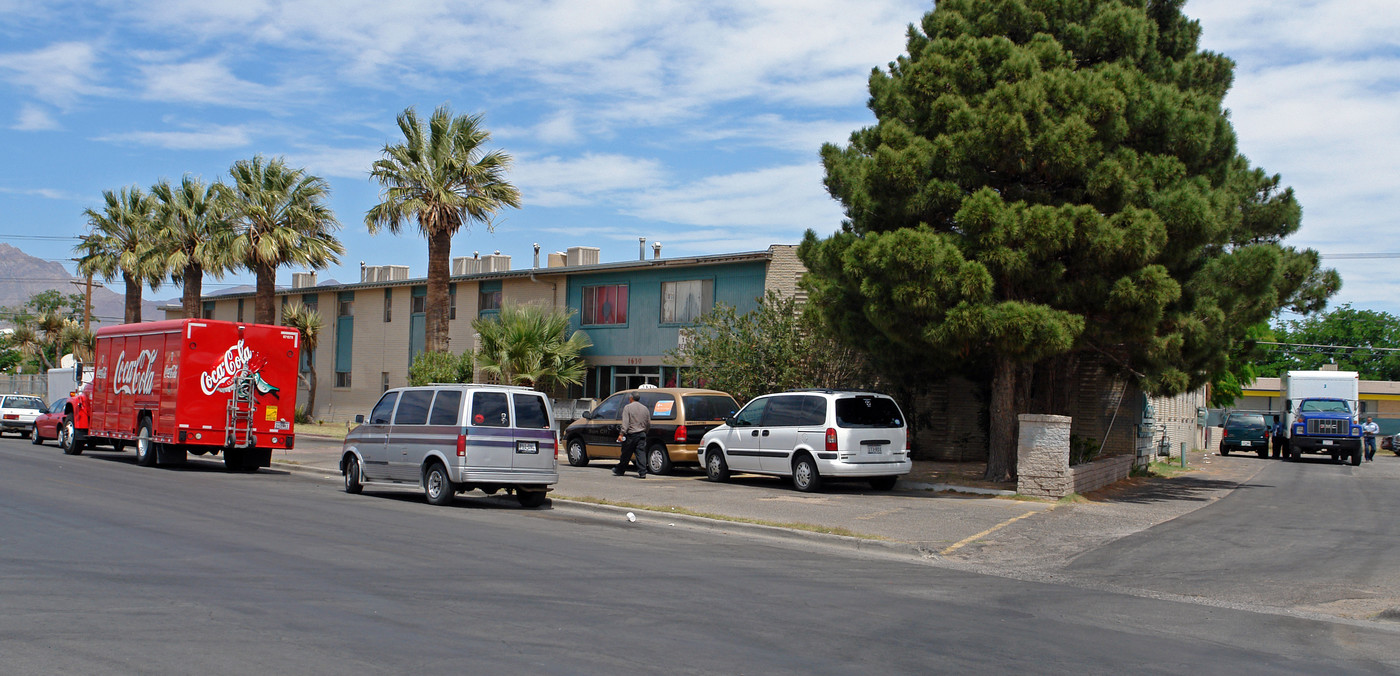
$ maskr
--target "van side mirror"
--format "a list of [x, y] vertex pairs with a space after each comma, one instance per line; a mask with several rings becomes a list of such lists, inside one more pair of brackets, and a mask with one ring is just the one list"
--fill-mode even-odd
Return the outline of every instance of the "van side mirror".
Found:
[[588, 420], [592, 420], [594, 417], [593, 411], [586, 411], [582, 413], [581, 417]]
[[365, 417], [363, 414], [356, 414], [353, 421], [357, 424], [361, 424], [364, 423]]

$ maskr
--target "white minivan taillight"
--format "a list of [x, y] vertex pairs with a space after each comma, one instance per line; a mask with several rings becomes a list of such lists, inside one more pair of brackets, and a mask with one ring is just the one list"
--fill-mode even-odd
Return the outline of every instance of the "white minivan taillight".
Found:
[[837, 445], [837, 431], [833, 428], [827, 428], [825, 435], [825, 450], [831, 452], [835, 452], [838, 450]]

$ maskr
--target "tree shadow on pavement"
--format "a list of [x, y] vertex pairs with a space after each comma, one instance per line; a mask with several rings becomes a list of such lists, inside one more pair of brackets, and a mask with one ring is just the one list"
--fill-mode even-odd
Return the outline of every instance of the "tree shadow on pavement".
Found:
[[1180, 476], [1175, 478], [1137, 477], [1128, 479], [1103, 489], [1084, 495], [1090, 502], [1146, 504], [1170, 501], [1207, 501], [1222, 495], [1227, 491], [1238, 489], [1265, 488], [1270, 487], [1266, 485], [1186, 476]]

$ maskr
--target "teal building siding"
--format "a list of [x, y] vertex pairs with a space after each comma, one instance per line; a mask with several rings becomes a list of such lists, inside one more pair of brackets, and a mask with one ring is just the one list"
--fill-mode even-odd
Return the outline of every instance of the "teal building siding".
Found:
[[[594, 344], [582, 354], [593, 364], [661, 364], [666, 353], [677, 348], [680, 330], [691, 324], [662, 322], [662, 283], [698, 280], [712, 282], [712, 301], [735, 307], [741, 315], [756, 308], [765, 288], [766, 261], [758, 261], [687, 267], [626, 270], [571, 275], [568, 279], [568, 307], [573, 311], [572, 328], [584, 330]], [[626, 323], [617, 324], [584, 324], [584, 287], [627, 285]]]

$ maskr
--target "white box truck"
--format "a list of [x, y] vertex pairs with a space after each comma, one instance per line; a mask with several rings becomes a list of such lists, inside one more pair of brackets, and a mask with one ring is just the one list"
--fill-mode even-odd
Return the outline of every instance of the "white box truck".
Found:
[[1357, 418], [1359, 407], [1359, 379], [1357, 371], [1288, 371], [1281, 380], [1281, 397], [1284, 401], [1283, 440], [1283, 456], [1285, 460], [1298, 460], [1304, 452], [1330, 454], [1334, 460], [1349, 459], [1352, 465], [1359, 465], [1362, 457], [1361, 431]]

